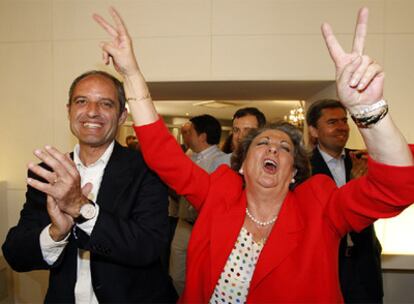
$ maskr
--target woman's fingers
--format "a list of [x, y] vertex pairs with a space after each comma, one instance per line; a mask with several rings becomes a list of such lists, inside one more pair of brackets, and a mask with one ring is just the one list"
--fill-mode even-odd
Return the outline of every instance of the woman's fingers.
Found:
[[362, 58], [361, 56], [355, 56], [355, 58], [343, 68], [341, 74], [338, 75], [338, 80], [337, 78], [338, 83], [340, 83], [347, 86], [350, 86], [351, 80], [352, 77], [354, 73], [358, 68], [361, 64]]
[[[110, 56], [107, 52], [103, 50], [102, 53], [102, 59], [105, 65], [109, 65], [110, 61]], [[102, 48], [102, 45], [101, 46]]]
[[383, 75], [383, 68], [377, 63], [373, 61], [370, 57], [366, 56], [356, 56], [353, 61], [346, 65], [341, 73], [338, 78], [338, 82], [345, 84], [359, 91], [365, 90], [372, 81], [377, 77]]
[[369, 65], [373, 63], [373, 61], [369, 56], [363, 55], [365, 56], [359, 56], [361, 57], [361, 61], [357, 69], [354, 71], [349, 84], [351, 87], [360, 89], [361, 82], [360, 84], [360, 82], [365, 73], [368, 68]]
[[365, 72], [362, 76], [357, 88], [360, 92], [361, 91], [365, 90], [372, 81], [373, 80], [377, 77], [383, 77], [383, 75], [384, 75], [382, 66], [374, 62], [373, 63], [369, 65]]
[[123, 35], [128, 36], [128, 33], [125, 25], [120, 15], [114, 7], [110, 7], [109, 11], [114, 21], [119, 34]]
[[118, 31], [102, 17], [101, 16], [97, 14], [93, 14], [93, 18], [108, 34], [114, 38], [117, 38], [118, 36]]
[[106, 62], [110, 63], [109, 62], [109, 58], [115, 56], [118, 49], [119, 48], [115, 47], [113, 43], [109, 42], [104, 42], [100, 44], [103, 51], [105, 58]]
[[365, 45], [365, 39], [367, 34], [368, 14], [368, 8], [364, 7], [359, 10], [356, 27], [355, 29], [353, 45], [352, 52], [361, 55], [363, 54]]
[[343, 49], [337, 40], [332, 30], [331, 26], [327, 23], [323, 23], [321, 28], [324, 40], [328, 49], [330, 55], [336, 66], [339, 66], [342, 59], [344, 55], [346, 55]]

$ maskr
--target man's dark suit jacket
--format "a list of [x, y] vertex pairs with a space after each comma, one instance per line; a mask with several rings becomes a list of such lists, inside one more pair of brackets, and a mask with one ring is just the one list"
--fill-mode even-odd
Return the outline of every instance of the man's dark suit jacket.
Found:
[[[14, 270], [21, 272], [42, 269], [50, 269], [49, 288], [44, 302], [62, 302], [75, 303], [74, 291], [77, 275], [77, 248], [91, 250], [91, 273], [93, 289], [99, 302], [142, 302], [175, 302], [176, 294], [165, 268], [161, 263], [160, 256], [166, 248], [168, 239], [167, 189], [153, 172], [148, 169], [140, 153], [123, 147], [115, 142], [114, 150], [105, 169], [97, 199], [100, 210], [96, 223], [90, 237], [80, 229], [75, 227], [68, 240], [68, 244], [57, 261], [51, 267], [44, 261], [40, 247], [39, 236], [41, 232], [50, 222], [46, 207], [46, 194], [29, 187], [26, 193], [26, 199], [18, 225], [10, 230], [2, 247], [5, 258]], [[34, 176], [29, 171], [29, 176]]]
[[[381, 265], [381, 246], [375, 234], [374, 226], [370, 225], [359, 233], [353, 232], [349, 233], [354, 244], [351, 251], [347, 251], [347, 245], [346, 236], [341, 240], [339, 252], [339, 271], [341, 288], [345, 303], [382, 303], [383, 291]], [[320, 174], [329, 175], [333, 180], [333, 176], [319, 151], [316, 147], [313, 151], [311, 159], [312, 175]], [[351, 177], [352, 162], [349, 154], [350, 150], [345, 149], [345, 159], [346, 179], [347, 183]]]

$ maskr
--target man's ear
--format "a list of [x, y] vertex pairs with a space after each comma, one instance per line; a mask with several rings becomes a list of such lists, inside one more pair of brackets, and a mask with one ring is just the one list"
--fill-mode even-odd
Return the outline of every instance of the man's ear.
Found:
[[316, 128], [312, 126], [308, 126], [309, 133], [312, 137], [317, 138], [318, 138], [318, 132]]
[[68, 103], [66, 104], [67, 112], [67, 116], [69, 119], [70, 113], [70, 103]]
[[200, 140], [206, 143], [207, 143], [207, 134], [205, 133], [201, 133], [200, 135], [199, 133]]
[[121, 126], [126, 120], [128, 116], [128, 112], [127, 108], [124, 108], [124, 109], [120, 116], [118, 120], [118, 125]]

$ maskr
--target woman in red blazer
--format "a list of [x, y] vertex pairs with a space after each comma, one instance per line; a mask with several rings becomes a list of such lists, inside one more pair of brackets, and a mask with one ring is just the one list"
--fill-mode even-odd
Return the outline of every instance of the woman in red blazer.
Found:
[[399, 213], [414, 200], [414, 166], [412, 152], [390, 117], [387, 104], [382, 100], [384, 76], [381, 67], [367, 56], [362, 54], [368, 17], [368, 9], [362, 9], [359, 14], [352, 53], [345, 53], [335, 38], [329, 25], [324, 24], [322, 30], [327, 46], [336, 68], [338, 94], [341, 101], [353, 115], [371, 155], [367, 176], [350, 182], [338, 189], [328, 177], [316, 176], [303, 181], [307, 177], [306, 161], [303, 157], [300, 137], [287, 125], [260, 130], [249, 136], [241, 146], [235, 165], [239, 173], [223, 165], [210, 175], [197, 166], [186, 157], [157, 114], [144, 79], [135, 58], [130, 37], [118, 13], [111, 8], [111, 14], [115, 22], [113, 27], [101, 17], [94, 15], [95, 20], [113, 37], [112, 41], [101, 44], [106, 64], [112, 57], [115, 68], [122, 76], [143, 154], [148, 164], [171, 187], [188, 199], [200, 213], [193, 230], [188, 249], [186, 286], [181, 301], [201, 303], [242, 302], [343, 302], [338, 282], [337, 261], [339, 240], [349, 230], [359, 231], [380, 217], [390, 217]]

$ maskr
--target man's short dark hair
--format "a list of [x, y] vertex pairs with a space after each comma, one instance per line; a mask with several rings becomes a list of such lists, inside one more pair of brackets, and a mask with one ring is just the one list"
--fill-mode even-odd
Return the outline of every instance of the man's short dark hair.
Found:
[[126, 100], [126, 98], [124, 88], [122, 82], [120, 82], [117, 78], [110, 74], [104, 71], [96, 70], [92, 70], [84, 73], [77, 77], [72, 83], [69, 90], [69, 104], [71, 103], [73, 95], [73, 93], [78, 83], [85, 78], [92, 76], [98, 75], [106, 78], [112, 81], [116, 89], [117, 93], [118, 100], [120, 104], [120, 111], [119, 115], [121, 115], [125, 108]]
[[261, 128], [265, 126], [266, 124], [266, 120], [265, 116], [261, 111], [254, 107], [246, 107], [238, 110], [234, 113], [232, 121], [233, 121], [237, 118], [239, 118], [250, 115], [256, 117], [256, 119], [258, 123], [258, 128]]
[[220, 142], [221, 132], [221, 126], [219, 121], [214, 117], [210, 115], [206, 114], [198, 116], [196, 116], [190, 119], [197, 134], [200, 134], [205, 133], [207, 138], [207, 143], [210, 145], [215, 145], [219, 143]]
[[323, 99], [321, 100], [315, 101], [315, 102], [311, 104], [307, 111], [306, 116], [306, 121], [309, 127], [310, 126], [317, 127], [317, 123], [319, 119], [322, 115], [322, 110], [325, 109], [332, 109], [339, 108], [343, 109], [346, 114], [346, 109], [342, 104], [340, 101], [332, 99]]

